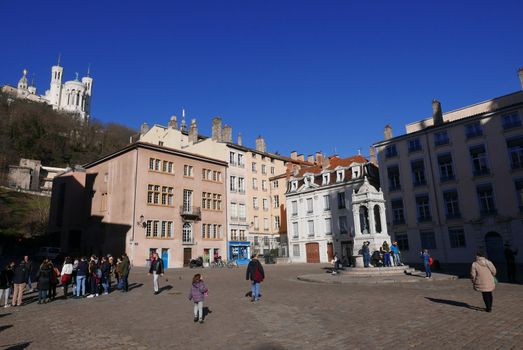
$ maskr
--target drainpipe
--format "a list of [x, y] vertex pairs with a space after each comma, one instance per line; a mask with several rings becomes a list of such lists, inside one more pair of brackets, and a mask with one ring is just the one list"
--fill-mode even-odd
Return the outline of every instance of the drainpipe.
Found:
[[135, 244], [134, 240], [135, 238], [135, 226], [136, 212], [137, 190], [137, 181], [138, 157], [139, 151], [138, 146], [135, 151], [136, 151], [135, 164], [134, 185], [133, 211], [132, 222], [131, 221], [132, 229], [132, 236], [130, 241], [131, 245], [131, 265], [134, 265], [134, 248]]

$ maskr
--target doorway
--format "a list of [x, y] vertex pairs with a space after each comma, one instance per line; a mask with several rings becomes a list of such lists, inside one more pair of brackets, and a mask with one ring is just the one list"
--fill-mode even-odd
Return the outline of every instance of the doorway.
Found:
[[162, 248], [162, 253], [161, 257], [163, 261], [164, 267], [164, 268], [168, 268], [169, 256], [169, 249], [165, 248]]
[[183, 253], [183, 266], [185, 267], [189, 266], [190, 262], [190, 261], [192, 258], [192, 248], [184, 248]]
[[319, 251], [319, 244], [317, 243], [307, 243], [306, 246], [306, 259], [307, 263], [318, 263], [320, 262]]
[[331, 262], [333, 258], [334, 253], [333, 250], [333, 243], [327, 243], [327, 248], [328, 262]]
[[485, 241], [487, 257], [494, 263], [504, 263], [504, 251], [503, 240], [500, 234], [496, 232], [488, 232], [485, 237]]

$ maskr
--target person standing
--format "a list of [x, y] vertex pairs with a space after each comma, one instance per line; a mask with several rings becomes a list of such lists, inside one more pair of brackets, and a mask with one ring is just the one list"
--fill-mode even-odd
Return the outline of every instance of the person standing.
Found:
[[110, 284], [111, 265], [110, 264], [107, 258], [105, 257], [106, 256], [102, 257], [102, 260], [100, 268], [101, 272], [101, 284], [103, 288], [103, 294], [105, 295], [109, 294]]
[[392, 243], [391, 248], [391, 252], [393, 259], [394, 265], [397, 266], [401, 266], [402, 264], [400, 260], [400, 257], [398, 245], [396, 241]]
[[117, 282], [117, 288], [118, 290], [122, 290], [122, 281], [121, 277], [122, 271], [122, 262], [121, 258], [117, 258], [116, 266], [115, 267], [114, 272], [115, 270], [115, 275]]
[[424, 249], [421, 253], [421, 257], [423, 260], [423, 262], [425, 270], [426, 275], [425, 278], [431, 278], [431, 269], [430, 267], [432, 258], [431, 257], [427, 249]]
[[52, 264], [50, 263], [48, 258], [45, 258], [41, 265], [37, 274], [38, 290], [38, 304], [47, 303], [48, 299], [48, 293], [51, 287], [52, 272], [53, 268]]
[[23, 295], [29, 276], [29, 271], [27, 265], [23, 259], [14, 269], [13, 282], [14, 286], [13, 289], [13, 293], [12, 306], [21, 306], [23, 299]]
[[49, 289], [48, 296], [50, 300], [55, 300], [56, 296], [56, 289], [59, 282], [60, 271], [49, 259], [48, 263], [51, 269], [51, 275]]
[[122, 292], [128, 292], [128, 278], [130, 271], [131, 267], [130, 265], [130, 261], [126, 253], [122, 254], [121, 277], [122, 281]]
[[194, 305], [194, 322], [203, 323], [203, 302], [205, 297], [209, 290], [206, 287], [200, 274], [195, 274], [193, 278], [191, 289], [188, 298], [193, 301]]
[[77, 270], [76, 275], [77, 273], [76, 292], [76, 297], [78, 298], [82, 297], [85, 293], [86, 282], [86, 278], [88, 271], [88, 265], [86, 261], [85, 257], [81, 257], [80, 261], [78, 263]]
[[163, 276], [164, 272], [164, 267], [163, 260], [159, 258], [159, 257], [158, 253], [154, 253], [150, 268], [149, 273], [153, 275], [153, 283], [154, 293], [155, 295], [159, 294], [159, 284], [158, 282], [159, 276]]
[[260, 283], [265, 279], [264, 271], [263, 267], [260, 261], [258, 260], [256, 255], [252, 255], [251, 260], [247, 266], [246, 275], [246, 280], [251, 280], [251, 302], [259, 301], [260, 291]]
[[496, 282], [495, 277], [496, 273], [496, 269], [492, 262], [485, 258], [483, 252], [477, 252], [475, 261], [472, 264], [470, 273], [473, 286], [475, 290], [481, 292], [486, 308], [486, 312], [492, 312], [493, 297], [492, 292], [494, 291]]
[[5, 268], [0, 272], [0, 304], [2, 300], [2, 296], [4, 299], [4, 308], [10, 307], [8, 302], [9, 300], [10, 289], [12, 284], [13, 274], [13, 269], [14, 263], [12, 262], [8, 264], [7, 264]]
[[383, 254], [384, 260], [384, 266], [387, 267], [391, 267], [391, 255], [389, 246], [387, 242], [388, 241], [384, 241], [382, 246], [381, 249], [381, 253]]
[[93, 255], [90, 260], [88, 267], [88, 274], [90, 281], [90, 295], [88, 295], [88, 299], [89, 298], [97, 297], [99, 294], [99, 285], [101, 278], [101, 271], [99, 268], [98, 264], [97, 257]]
[[28, 269], [28, 276], [27, 283], [29, 290], [29, 292], [33, 292], [31, 277], [32, 273], [32, 268], [33, 264], [31, 260], [30, 261], [29, 256], [25, 255], [27, 256], [24, 256], [24, 262], [26, 266]]
[[370, 251], [369, 246], [370, 242], [369, 241], [365, 241], [367, 242], [364, 242], [362, 248], [362, 252], [364, 263], [364, 267], [368, 268], [370, 265]]
[[66, 258], [62, 267], [61, 274], [61, 281], [63, 288], [64, 299], [68, 299], [68, 291], [69, 283], [71, 282], [72, 278], [73, 270], [73, 266], [72, 261], [70, 257], [66, 257]]
[[509, 243], [505, 243], [505, 246], [504, 253], [506, 261], [507, 267], [508, 282], [511, 283], [515, 283], [516, 281], [516, 269], [515, 256], [517, 255], [518, 251], [519, 250], [512, 250]]

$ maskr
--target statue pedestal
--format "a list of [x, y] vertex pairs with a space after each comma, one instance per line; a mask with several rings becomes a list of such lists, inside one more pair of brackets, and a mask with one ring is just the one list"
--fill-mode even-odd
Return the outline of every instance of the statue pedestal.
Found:
[[364, 267], [364, 265], [363, 256], [361, 255], [356, 255], [353, 257], [355, 262], [355, 267]]

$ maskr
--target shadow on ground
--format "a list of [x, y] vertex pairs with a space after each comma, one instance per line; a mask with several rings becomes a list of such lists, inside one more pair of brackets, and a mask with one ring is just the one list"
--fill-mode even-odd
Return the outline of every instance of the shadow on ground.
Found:
[[451, 300], [441, 299], [426, 297], [424, 297], [428, 300], [437, 303], [445, 304], [458, 307], [461, 307], [477, 311], [484, 311], [484, 309], [479, 307], [469, 305], [468, 303], [457, 301]]

